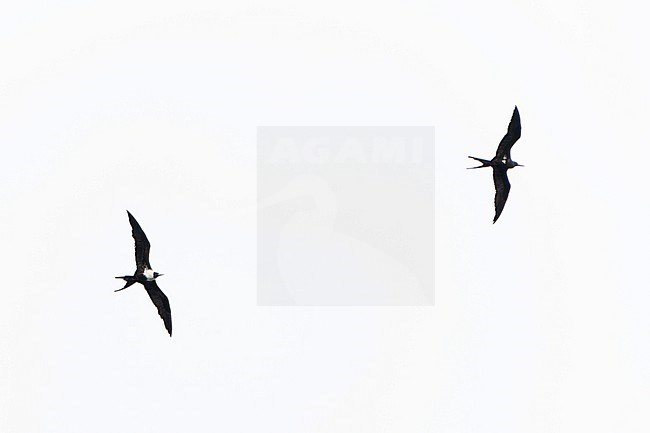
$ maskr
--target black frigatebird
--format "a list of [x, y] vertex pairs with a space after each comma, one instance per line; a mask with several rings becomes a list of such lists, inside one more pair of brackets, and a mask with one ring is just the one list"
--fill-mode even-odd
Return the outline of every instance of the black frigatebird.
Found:
[[149, 261], [150, 244], [144, 232], [139, 224], [129, 211], [127, 210], [130, 224], [132, 228], [132, 235], [135, 241], [135, 248], [136, 270], [133, 276], [120, 276], [114, 278], [126, 280], [126, 283], [124, 287], [115, 291], [115, 292], [123, 290], [136, 283], [141, 283], [144, 287], [157, 309], [160, 316], [164, 322], [165, 327], [171, 338], [172, 332], [172, 325], [170, 305], [167, 296], [161, 291], [156, 282], [156, 278], [164, 274], [152, 271]]
[[524, 166], [512, 160], [510, 155], [511, 149], [515, 143], [521, 136], [521, 126], [519, 113], [517, 107], [515, 106], [508, 128], [507, 132], [499, 144], [495, 155], [491, 160], [487, 160], [470, 156], [468, 157], [482, 163], [482, 165], [475, 167], [469, 167], [472, 169], [487, 167], [492, 167], [495, 190], [495, 214], [493, 223], [495, 223], [503, 211], [511, 187], [507, 175], [507, 170], [517, 166]]

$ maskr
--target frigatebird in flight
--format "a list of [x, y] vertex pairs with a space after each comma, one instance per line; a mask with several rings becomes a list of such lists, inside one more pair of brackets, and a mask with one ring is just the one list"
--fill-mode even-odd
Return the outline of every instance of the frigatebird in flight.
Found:
[[124, 287], [115, 291], [115, 292], [123, 290], [137, 282], [143, 285], [158, 311], [170, 336], [172, 335], [172, 325], [170, 305], [167, 296], [161, 291], [156, 282], [156, 278], [164, 274], [152, 271], [149, 261], [150, 244], [144, 232], [139, 224], [129, 211], [127, 210], [130, 224], [132, 228], [132, 235], [135, 241], [135, 256], [137, 268], [133, 276], [120, 276], [114, 278], [126, 280], [126, 283]]
[[493, 223], [495, 223], [503, 211], [511, 187], [507, 175], [507, 170], [517, 166], [523, 166], [512, 160], [510, 155], [511, 149], [515, 143], [521, 136], [521, 128], [519, 112], [515, 105], [512, 117], [508, 126], [507, 132], [499, 144], [495, 155], [491, 160], [487, 160], [470, 156], [468, 157], [482, 163], [482, 165], [475, 167], [469, 167], [473, 169], [487, 167], [492, 167], [495, 190], [495, 214]]

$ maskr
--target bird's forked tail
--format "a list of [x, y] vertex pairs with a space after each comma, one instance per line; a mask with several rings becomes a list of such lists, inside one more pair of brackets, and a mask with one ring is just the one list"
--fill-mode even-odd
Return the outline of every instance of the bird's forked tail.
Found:
[[114, 292], [120, 291], [125, 289], [132, 285], [136, 282], [136, 279], [132, 276], [119, 276], [114, 278], [118, 279], [122, 279], [126, 281], [126, 282], [125, 286], [120, 289], [115, 290]]
[[467, 169], [473, 169], [487, 167], [491, 166], [490, 163], [491, 161], [483, 159], [470, 156], [467, 157], [473, 159], [482, 163], [482, 165], [474, 167], [470, 167]]

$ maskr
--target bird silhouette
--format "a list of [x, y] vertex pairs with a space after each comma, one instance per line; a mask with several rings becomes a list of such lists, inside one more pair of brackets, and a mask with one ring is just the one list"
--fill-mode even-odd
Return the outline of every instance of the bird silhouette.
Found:
[[492, 167], [495, 190], [495, 215], [493, 221], [494, 224], [501, 214], [503, 210], [509, 194], [511, 186], [507, 176], [507, 170], [517, 166], [524, 166], [511, 159], [511, 150], [516, 141], [521, 137], [521, 126], [518, 108], [515, 106], [507, 131], [498, 146], [495, 156], [490, 160], [470, 156], [468, 157], [482, 163], [482, 165], [468, 168], [473, 169], [487, 167]]
[[130, 224], [132, 228], [132, 235], [135, 241], [135, 250], [136, 270], [133, 276], [120, 276], [114, 278], [126, 280], [125, 286], [115, 291], [117, 292], [125, 289], [137, 282], [143, 285], [152, 301], [157, 308], [158, 312], [164, 323], [164, 324], [171, 338], [172, 332], [172, 328], [171, 311], [169, 301], [167, 297], [158, 286], [155, 279], [163, 275], [152, 270], [149, 261], [150, 244], [143, 230], [131, 213], [127, 211]]

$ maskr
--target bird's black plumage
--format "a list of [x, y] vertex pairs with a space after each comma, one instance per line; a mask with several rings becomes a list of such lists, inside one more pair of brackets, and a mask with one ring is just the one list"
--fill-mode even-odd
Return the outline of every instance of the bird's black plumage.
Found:
[[479, 161], [482, 165], [475, 167], [471, 167], [472, 169], [486, 167], [492, 167], [495, 192], [495, 197], [494, 201], [495, 207], [495, 215], [493, 221], [494, 224], [501, 214], [503, 210], [509, 194], [511, 186], [507, 174], [507, 170], [519, 165], [519, 164], [512, 160], [510, 152], [513, 146], [521, 136], [521, 126], [518, 108], [515, 106], [508, 128], [507, 132], [499, 143], [495, 156], [491, 160], [487, 160], [470, 156], [469, 158]]
[[494, 224], [501, 214], [505, 206], [510, 190], [510, 184], [507, 175], [507, 169], [500, 167], [493, 167], [493, 177], [495, 188], [495, 196], [494, 200], [495, 208], [495, 215], [493, 221]]
[[508, 128], [507, 132], [502, 139], [498, 146], [495, 156], [496, 159], [501, 160], [506, 159], [511, 161], [510, 151], [513, 146], [521, 136], [521, 126], [518, 108], [515, 106]]
[[169, 301], [166, 295], [161, 291], [156, 282], [156, 278], [163, 275], [152, 271], [149, 259], [150, 244], [144, 232], [138, 222], [128, 210], [127, 212], [132, 229], [132, 233], [135, 243], [135, 249], [136, 271], [133, 276], [123, 276], [115, 278], [126, 280], [125, 286], [117, 291], [121, 291], [134, 284], [139, 283], [143, 285], [157, 309], [170, 336], [172, 335], [172, 328], [171, 311]]
[[164, 323], [165, 327], [170, 335], [172, 335], [172, 330], [171, 311], [169, 301], [166, 295], [159, 288], [155, 280], [153, 281], [148, 281], [143, 284], [152, 301], [157, 308], [158, 312]]

